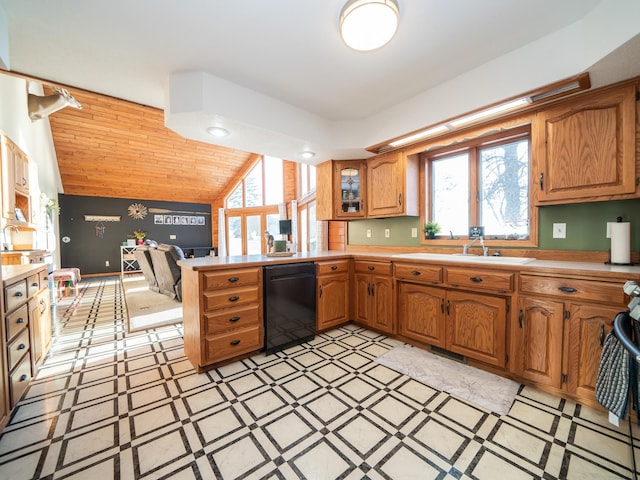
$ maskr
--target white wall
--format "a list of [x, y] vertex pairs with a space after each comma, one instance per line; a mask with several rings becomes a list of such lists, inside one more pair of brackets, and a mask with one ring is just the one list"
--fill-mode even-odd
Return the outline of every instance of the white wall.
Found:
[[[57, 199], [58, 193], [63, 191], [49, 120], [47, 118], [33, 122], [28, 117], [27, 102], [28, 89], [33, 93], [41, 95], [43, 93], [42, 84], [29, 82], [21, 78], [0, 73], [0, 129], [29, 156], [30, 160], [36, 163], [38, 168], [38, 180], [40, 191], [50, 198]], [[57, 218], [55, 218], [54, 227], [54, 242], [47, 247], [54, 252], [54, 269], [60, 266], [59, 251], [57, 244], [58, 232], [58, 225]], [[47, 245], [36, 245], [41, 249]]]

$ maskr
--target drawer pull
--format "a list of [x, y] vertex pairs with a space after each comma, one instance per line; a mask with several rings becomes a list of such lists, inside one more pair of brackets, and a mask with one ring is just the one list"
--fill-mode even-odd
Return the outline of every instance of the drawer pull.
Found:
[[450, 315], [450, 300], [447, 300], [446, 307], [446, 311], [447, 315]]
[[21, 317], [17, 319], [16, 323], [19, 324], [23, 324], [25, 321], [23, 317]]
[[232, 283], [234, 283], [238, 281], [239, 281], [239, 277], [231, 277], [227, 279], [229, 280], [228, 281]]
[[470, 279], [472, 282], [479, 283], [483, 281], [484, 280], [480, 277], [470, 277]]
[[30, 285], [33, 287], [37, 287], [40, 285], [36, 282], [35, 282]]
[[240, 320], [241, 317], [237, 316], [236, 316], [229, 318], [229, 321], [233, 323], [234, 323]]
[[338, 269], [338, 266], [336, 265], [332, 265], [331, 268], [331, 270], [335, 270], [334, 271]]
[[574, 293], [578, 290], [572, 287], [560, 287], [557, 289], [565, 293]]
[[444, 298], [443, 299], [442, 297], [440, 306], [441, 308], [441, 313], [444, 313]]
[[369, 268], [367, 269], [371, 271], [375, 270], [375, 267], [371, 265], [370, 265], [366, 268]]
[[26, 381], [28, 378], [29, 377], [25, 374], [23, 374], [22, 376], [21, 374], [19, 381], [22, 382]]
[[600, 329], [599, 339], [600, 345], [602, 348], [604, 345], [604, 324], [601, 324]]
[[235, 346], [239, 345], [241, 341], [238, 339], [231, 341], [230, 344], [231, 346]]
[[232, 296], [227, 299], [231, 302], [235, 302], [239, 300], [241, 298], [238, 296]]
[[419, 271], [414, 271], [416, 270], [412, 271], [411, 270], [411, 274], [415, 276], [417, 276], [421, 275], [421, 272]]
[[15, 296], [18, 297], [22, 297], [23, 295], [23, 293], [19, 291], [15, 293]]
[[518, 320], [519, 324], [519, 328], [522, 329], [523, 327], [523, 316], [524, 314], [522, 309], [519, 310]]
[[17, 348], [18, 350], [22, 350], [26, 348], [26, 345], [22, 343], [20, 344], [19, 344]]
[[319, 290], [319, 298], [322, 298], [323, 291], [323, 287], [324, 286], [320, 285]]

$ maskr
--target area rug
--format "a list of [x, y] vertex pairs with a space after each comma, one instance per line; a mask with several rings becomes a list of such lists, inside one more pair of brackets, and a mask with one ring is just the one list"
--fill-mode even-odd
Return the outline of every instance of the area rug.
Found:
[[182, 304], [178, 301], [160, 293], [150, 290], [146, 281], [143, 276], [133, 275], [126, 275], [122, 280], [123, 289], [128, 315], [128, 331], [133, 332], [151, 329], [159, 327], [178, 323], [182, 323]]
[[519, 383], [449, 359], [436, 355], [424, 350], [406, 345], [401, 345], [393, 348], [375, 359], [377, 362], [438, 390], [444, 391], [460, 399], [501, 415], [507, 414], [520, 387]]

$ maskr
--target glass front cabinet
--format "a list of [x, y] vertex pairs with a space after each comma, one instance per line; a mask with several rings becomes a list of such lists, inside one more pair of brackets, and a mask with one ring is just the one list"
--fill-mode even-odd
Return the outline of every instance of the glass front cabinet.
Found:
[[334, 195], [336, 195], [335, 203], [338, 207], [336, 214], [336, 218], [359, 218], [365, 216], [366, 210], [364, 202], [365, 196], [364, 165], [364, 161], [337, 161], [335, 164], [335, 174]]

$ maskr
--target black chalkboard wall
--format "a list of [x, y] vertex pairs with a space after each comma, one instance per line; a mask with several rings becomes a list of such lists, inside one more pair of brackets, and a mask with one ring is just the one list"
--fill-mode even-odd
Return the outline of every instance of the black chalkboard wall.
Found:
[[[120, 247], [135, 230], [148, 231], [147, 238], [161, 243], [175, 244], [186, 250], [195, 247], [199, 247], [198, 256], [207, 253], [212, 243], [211, 214], [211, 206], [207, 204], [184, 203], [69, 195], [60, 194], [58, 198], [61, 210], [59, 218], [61, 267], [78, 267], [82, 274], [96, 274], [120, 272]], [[141, 219], [134, 219], [129, 214], [129, 206], [138, 204], [147, 208], [147, 215]], [[84, 220], [87, 215], [98, 217], [120, 217], [119, 221]]]

